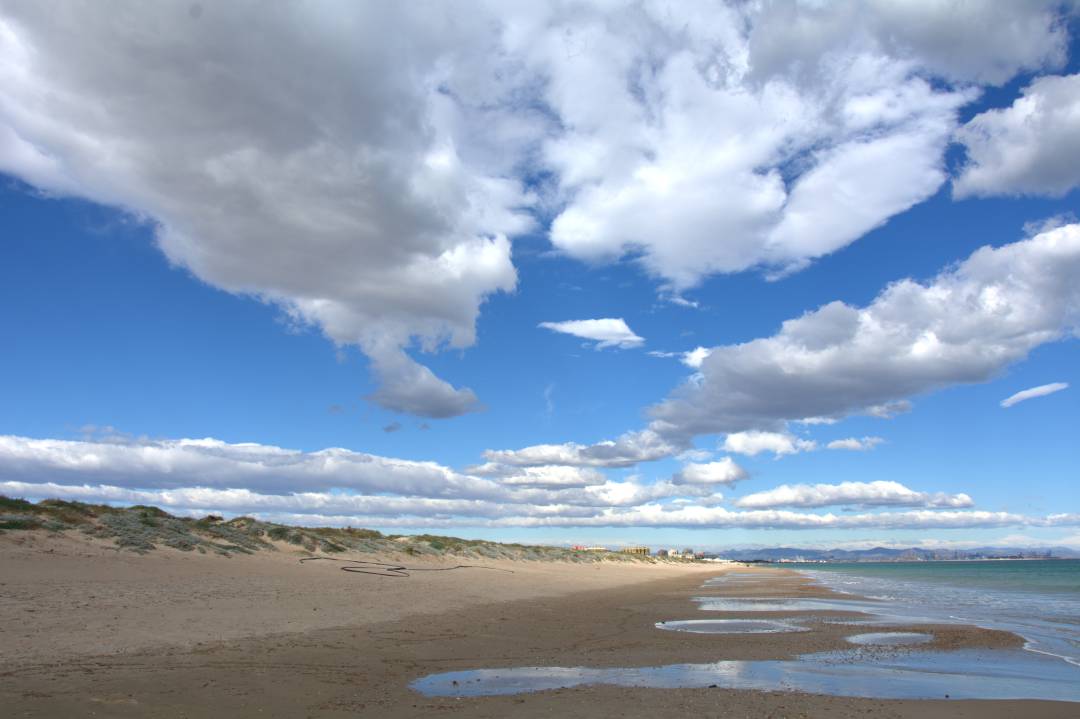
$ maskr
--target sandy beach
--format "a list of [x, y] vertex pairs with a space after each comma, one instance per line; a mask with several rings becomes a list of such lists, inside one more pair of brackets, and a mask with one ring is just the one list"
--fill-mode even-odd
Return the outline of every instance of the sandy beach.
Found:
[[[481, 668], [523, 666], [642, 666], [735, 659], [787, 659], [803, 653], [845, 648], [844, 636], [861, 631], [848, 625], [818, 623], [804, 633], [720, 636], [657, 631], [655, 622], [695, 616], [694, 595], [739, 596], [739, 585], [702, 589], [703, 582], [728, 570], [723, 566], [700, 564], [573, 564], [554, 562], [486, 562], [487, 567], [418, 572], [395, 578], [345, 572], [334, 562], [300, 562], [303, 553], [286, 551], [228, 558], [162, 549], [143, 556], [117, 551], [105, 543], [30, 533], [0, 537], [0, 700], [8, 717], [412, 716], [441, 715], [469, 717], [533, 716], [776, 716], [1005, 717], [1022, 713], [1028, 718], [1075, 716], [1076, 704], [1048, 702], [855, 699], [795, 693], [712, 689], [650, 689], [595, 686], [498, 697], [426, 697], [410, 689], [409, 682], [432, 673]], [[1007, 633], [951, 625], [904, 628], [932, 633], [934, 649], [1020, 646], [1021, 638]], [[828, 597], [828, 591], [791, 572], [762, 568], [771, 597]], [[422, 569], [444, 569], [458, 563], [451, 559], [438, 563], [383, 557]]]

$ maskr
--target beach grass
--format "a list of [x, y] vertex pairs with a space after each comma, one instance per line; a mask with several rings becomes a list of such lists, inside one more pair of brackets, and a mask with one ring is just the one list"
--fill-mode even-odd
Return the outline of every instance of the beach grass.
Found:
[[38, 531], [57, 533], [76, 532], [99, 539], [111, 540], [118, 549], [143, 554], [165, 547], [186, 552], [194, 551], [228, 556], [266, 551], [281, 551], [283, 545], [311, 554], [359, 553], [433, 558], [448, 557], [542, 561], [655, 563], [666, 561], [660, 558], [611, 552], [580, 551], [562, 547], [496, 542], [430, 534], [414, 535], [384, 534], [376, 530], [363, 528], [305, 527], [278, 524], [244, 516], [228, 519], [211, 514], [201, 517], [177, 517], [157, 507], [141, 505], [123, 507], [50, 499], [34, 502], [0, 495], [0, 533]]

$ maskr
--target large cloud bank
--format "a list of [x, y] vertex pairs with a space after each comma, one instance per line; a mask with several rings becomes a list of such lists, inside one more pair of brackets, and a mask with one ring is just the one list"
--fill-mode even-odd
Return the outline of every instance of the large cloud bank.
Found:
[[[1080, 516], [1062, 514], [1042, 517], [964, 509], [972, 504], [968, 496], [920, 493], [891, 482], [786, 487], [745, 497], [736, 511], [722, 507], [716, 488], [747, 477], [731, 460], [687, 466], [674, 481], [608, 480], [588, 470], [583, 474], [486, 467], [485, 475], [460, 473], [438, 464], [381, 457], [339, 449], [305, 452], [258, 444], [231, 444], [211, 439], [78, 441], [44, 440], [0, 435], [0, 494], [35, 498], [60, 497], [85, 501], [154, 504], [182, 513], [250, 513], [280, 521], [308, 524], [365, 525], [383, 527], [618, 527], [641, 526], [704, 528], [941, 528], [1079, 525]], [[778, 506], [819, 507], [839, 504], [914, 507], [905, 511], [852, 514], [814, 513], [773, 509]]]
[[[936, 191], [945, 179], [942, 158], [960, 107], [974, 97], [973, 84], [1004, 82], [1018, 71], [1060, 66], [1068, 40], [1059, 2], [941, 2], [909, 7], [888, 2], [641, 4], [613, 7], [589, 3], [210, 3], [63, 3], [7, 2], [0, 12], [0, 168], [43, 191], [119, 206], [154, 225], [159, 246], [171, 261], [216, 287], [261, 298], [341, 344], [359, 345], [380, 385], [371, 399], [392, 410], [438, 418], [475, 410], [478, 398], [419, 365], [409, 351], [470, 346], [484, 298], [516, 287], [511, 238], [549, 220], [553, 246], [573, 257], [596, 261], [632, 255], [671, 292], [691, 287], [710, 274], [765, 265], [787, 271], [840, 248]], [[973, 167], [987, 166], [989, 156], [972, 145]]]

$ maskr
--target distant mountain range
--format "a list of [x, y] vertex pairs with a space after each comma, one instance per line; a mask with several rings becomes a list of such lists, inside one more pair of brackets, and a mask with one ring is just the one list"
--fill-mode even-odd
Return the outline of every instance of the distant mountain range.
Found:
[[1080, 552], [1066, 547], [1043, 547], [1029, 548], [1001, 547], [983, 547], [961, 550], [877, 547], [859, 550], [831, 549], [814, 549], [779, 547], [775, 548], [748, 548], [727, 550], [708, 553], [720, 557], [748, 561], [757, 560], [761, 561], [796, 560], [818, 561], [822, 560], [855, 562], [864, 561], [947, 560], [977, 559], [1011, 557], [1034, 558], [1080, 558]]

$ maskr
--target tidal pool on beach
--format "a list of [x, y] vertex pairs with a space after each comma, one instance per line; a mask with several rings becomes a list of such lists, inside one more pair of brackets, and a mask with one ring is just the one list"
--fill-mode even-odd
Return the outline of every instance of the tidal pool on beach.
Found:
[[937, 621], [932, 617], [915, 614], [902, 614], [889, 611], [890, 604], [872, 600], [855, 599], [781, 598], [746, 598], [694, 597], [699, 609], [708, 612], [727, 612], [737, 614], [752, 614], [766, 612], [797, 612], [807, 615], [823, 612], [845, 612], [851, 615], [843, 618], [828, 616], [821, 619], [827, 623], [864, 626], [885, 625], [925, 624]]
[[771, 577], [765, 576], [763, 572], [728, 572], [728, 573], [715, 577], [709, 579], [704, 582], [704, 586], [719, 586], [731, 584], [755, 582], [775, 582], [775, 578]]
[[[738, 660], [643, 667], [592, 668], [588, 667], [520, 667], [472, 670], [429, 675], [413, 682], [412, 689], [429, 696], [475, 696], [504, 695], [597, 684], [655, 688], [713, 688], [776, 691], [794, 691], [839, 696], [888, 699], [1031, 699], [1080, 702], [1080, 669], [1056, 656], [1017, 649], [969, 649], [944, 652], [927, 650], [916, 645], [933, 641], [933, 634], [913, 631], [880, 631], [849, 635], [850, 649], [801, 655], [791, 660]], [[851, 599], [803, 597], [695, 597], [699, 610], [741, 614], [763, 612], [838, 612], [861, 613], [861, 617], [828, 618], [827, 622], [865, 626], [937, 622], [956, 623], [954, 618], [896, 603], [852, 595]], [[724, 618], [659, 622], [655, 626], [663, 630], [713, 634], [757, 634], [810, 631], [810, 627], [800, 626], [800, 619]], [[728, 574], [705, 582], [706, 589], [734, 583], [742, 587], [765, 578], [759, 574]], [[762, 588], [775, 592], [775, 585]]]
[[861, 612], [880, 610], [883, 604], [869, 601], [804, 598], [734, 598], [702, 596], [693, 598], [701, 611], [748, 612], [793, 612], [834, 611]]
[[655, 626], [660, 629], [672, 631], [680, 631], [692, 633], [719, 634], [760, 634], [809, 631], [808, 629], [787, 622], [768, 620], [714, 619], [699, 619], [697, 620], [677, 620], [658, 622]]
[[925, 633], [911, 632], [878, 632], [853, 635], [846, 637], [846, 641], [853, 644], [860, 645], [883, 646], [900, 646], [927, 643], [933, 640], [933, 636]]
[[427, 696], [496, 696], [600, 684], [630, 687], [667, 688], [712, 688], [804, 692], [839, 696], [893, 699], [1033, 699], [1080, 702], [1080, 674], [1075, 667], [1054, 658], [1018, 650], [966, 650], [950, 652], [914, 652], [868, 659], [850, 651], [805, 655], [794, 660], [739, 661], [622, 668], [557, 667], [524, 667], [459, 671], [429, 675], [413, 682], [410, 687]]

